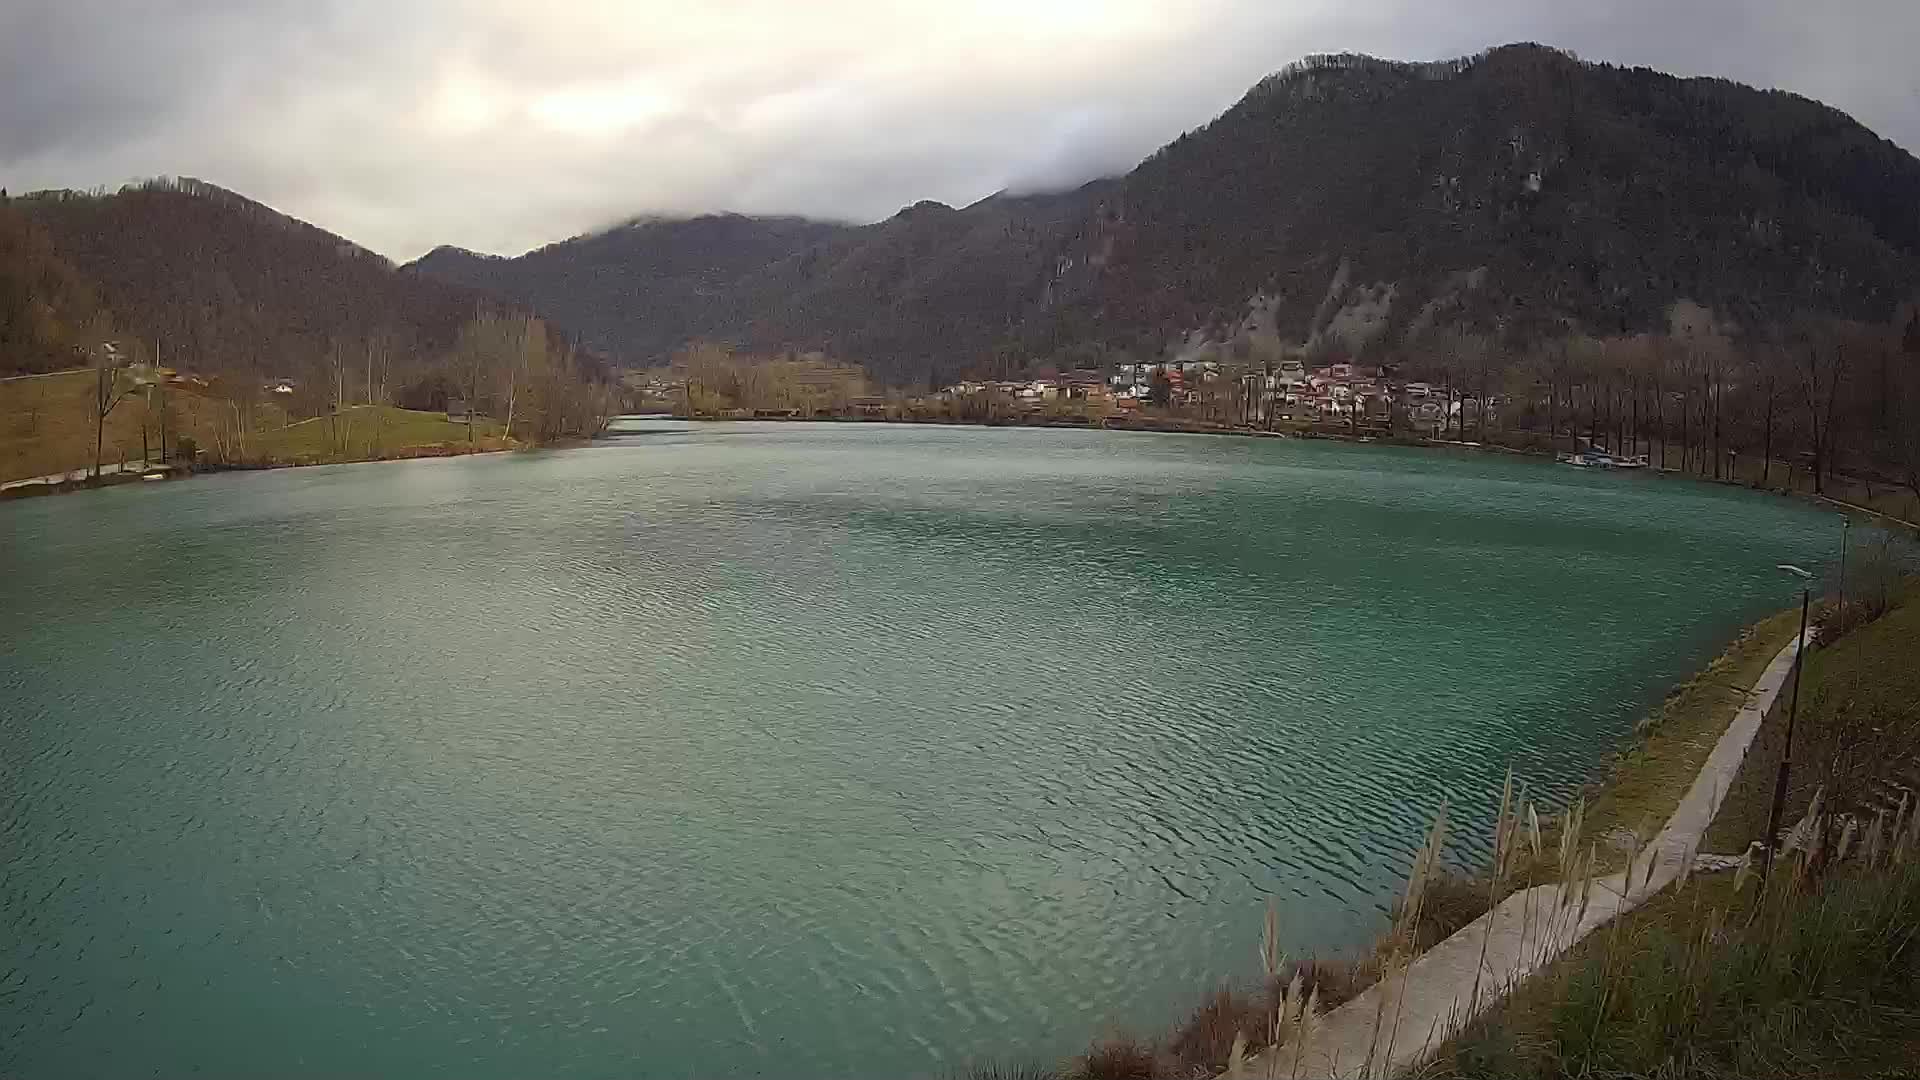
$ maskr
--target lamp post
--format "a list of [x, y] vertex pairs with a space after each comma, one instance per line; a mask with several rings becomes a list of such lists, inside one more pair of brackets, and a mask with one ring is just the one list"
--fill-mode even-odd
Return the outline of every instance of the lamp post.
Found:
[[1761, 878], [1763, 884], [1769, 880], [1779, 839], [1782, 813], [1789, 782], [1798, 697], [1807, 645], [1807, 622], [1812, 572], [1791, 564], [1779, 564], [1778, 569], [1800, 578], [1802, 583], [1802, 615], [1793, 671], [1794, 685], [1781, 760], [1769, 812], [1766, 844], [1764, 848]]
[[1851, 525], [1851, 517], [1843, 514], [1843, 532], [1839, 574], [1838, 599], [1839, 625], [1843, 626], [1847, 625], [1847, 616], [1845, 608], [1846, 592], [1846, 569], [1848, 549], [1848, 541]]

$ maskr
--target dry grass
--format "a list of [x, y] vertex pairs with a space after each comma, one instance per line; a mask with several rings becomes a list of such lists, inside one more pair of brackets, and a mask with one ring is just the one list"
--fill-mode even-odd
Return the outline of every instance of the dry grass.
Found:
[[1122, 1035], [1116, 1035], [1095, 1043], [1084, 1056], [1076, 1060], [1069, 1069], [1068, 1076], [1076, 1080], [1158, 1080], [1169, 1075], [1159, 1051], [1152, 1043]]
[[1258, 994], [1243, 994], [1229, 987], [1222, 987], [1199, 1006], [1168, 1042], [1167, 1053], [1182, 1064], [1203, 1068], [1223, 1067], [1235, 1046], [1264, 1046], [1276, 1007], [1273, 990]]
[[[443, 414], [377, 406], [352, 406], [335, 419], [319, 417], [289, 424], [282, 410], [271, 404], [257, 405], [250, 415], [254, 429], [236, 438], [231, 405], [184, 387], [171, 387], [165, 395], [169, 442], [184, 438], [202, 450], [202, 461], [252, 465], [309, 464], [423, 456], [511, 448], [496, 421], [476, 420], [471, 444], [466, 424], [448, 422]], [[52, 474], [90, 467], [95, 459], [94, 376], [90, 370], [32, 379], [0, 380], [0, 481]], [[106, 463], [141, 459], [145, 426], [149, 450], [157, 457], [161, 417], [158, 397], [151, 408], [143, 395], [122, 399], [107, 416], [102, 457]]]
[[[1882, 782], [1909, 776], [1920, 733], [1920, 605], [1908, 604], [1809, 655], [1795, 750], [1796, 777], [1787, 805], [1806, 811], [1764, 890], [1750, 861], [1732, 876], [1686, 880], [1582, 943], [1446, 1047], [1424, 1074], [1429, 1077], [1697, 1076], [1701, 1077], [1913, 1075], [1920, 1058], [1920, 794]], [[1710, 848], [1738, 851], [1763, 831], [1779, 758], [1780, 710], [1775, 710], [1707, 838]], [[1850, 790], [1880, 793], [1879, 802], [1843, 795]]]
[[1664, 893], [1587, 940], [1448, 1045], [1420, 1075], [1430, 1079], [1460, 1077], [1693, 1076], [1715, 1078], [1766, 1076], [1867, 1076], [1920, 1062], [1920, 813], [1911, 807], [1904, 815], [1880, 821], [1876, 839], [1838, 845], [1847, 832], [1833, 816], [1807, 825], [1814, 842], [1776, 870], [1771, 886], [1762, 892], [1750, 874], [1691, 881]]
[[949, 1080], [1063, 1080], [1063, 1074], [1057, 1069], [1031, 1065], [1007, 1065], [992, 1063], [980, 1063], [949, 1071], [946, 1075]]
[[[94, 461], [96, 430], [94, 415], [96, 378], [92, 371], [86, 370], [33, 378], [0, 380], [0, 482], [91, 467]], [[156, 456], [160, 421], [158, 403], [150, 410], [145, 396], [132, 396], [120, 401], [107, 416], [101, 457], [106, 464], [141, 458], [143, 424]], [[197, 439], [201, 434], [181, 406], [181, 394], [173, 394], [168, 429]]]
[[[1883, 617], [1853, 630], [1832, 645], [1814, 650], [1807, 657], [1787, 800], [1789, 806], [1807, 806], [1815, 789], [1823, 786], [1842, 811], [1871, 811], [1893, 805], [1902, 789], [1920, 788], [1920, 606], [1910, 585], [1901, 604]], [[1792, 704], [1791, 680], [1764, 722], [1706, 838], [1710, 849], [1737, 853], [1763, 835], [1785, 742], [1787, 716]]]
[[468, 425], [448, 421], [442, 413], [406, 410], [385, 406], [362, 406], [346, 410], [337, 418], [318, 417], [251, 437], [246, 460], [264, 463], [303, 464], [417, 456], [422, 449], [458, 452], [510, 448], [512, 444], [502, 441], [500, 423], [477, 418], [473, 426], [473, 443], [469, 443]]
[[[1631, 746], [1616, 756], [1589, 792], [1583, 833], [1592, 839], [1617, 830], [1629, 830], [1645, 838], [1676, 809], [1716, 743], [1747, 698], [1749, 690], [1779, 651], [1792, 641], [1798, 627], [1798, 609], [1778, 613], [1751, 626], [1703, 670], [1673, 690], [1658, 709], [1641, 723]], [[1599, 869], [1610, 872], [1626, 865], [1623, 853], [1601, 847]], [[1557, 842], [1558, 819], [1542, 823], [1550, 844]]]
[[[1311, 1031], [1317, 1013], [1349, 1001], [1383, 978], [1401, 977], [1411, 959], [1466, 927], [1515, 889], [1558, 882], [1563, 896], [1551, 919], [1583, 920], [1596, 878], [1631, 861], [1674, 808], [1761, 672], [1797, 630], [1798, 612], [1784, 612], [1752, 627], [1699, 675], [1676, 689], [1640, 729], [1637, 744], [1613, 764], [1607, 786], [1554, 819], [1544, 821], [1508, 779], [1500, 798], [1490, 865], [1474, 875], [1442, 865], [1448, 821], [1444, 805], [1414, 861], [1388, 931], [1358, 960], [1287, 960], [1280, 955], [1274, 909], [1269, 908], [1262, 953], [1265, 978], [1257, 990], [1217, 989], [1161, 1044], [1124, 1036], [1097, 1044], [1063, 1076], [1096, 1080], [1103, 1077], [1212, 1077], [1231, 1064], [1275, 1047], [1280, 1065]], [[1585, 941], [1550, 969], [1553, 973], [1502, 1004], [1498, 1031], [1481, 1024], [1477, 1042], [1458, 1041], [1448, 1051], [1437, 1075], [1479, 1075], [1463, 1065], [1497, 1059], [1494, 1076], [1523, 1062], [1565, 1061], [1564, 1048], [1543, 1052], [1544, 1031], [1563, 1021], [1555, 998], [1579, 964], [1601, 964], [1589, 983], [1606, 989], [1588, 994], [1580, 1007], [1600, 1024], [1614, 1024], [1633, 999], [1621, 980], [1650, 977], [1629, 962], [1640, 928], [1671, 918], [1670, 895]], [[1844, 850], [1858, 863], [1872, 850], [1877, 870], [1890, 870], [1896, 848], [1920, 865], [1920, 797], [1913, 812], [1847, 831], [1836, 827], [1827, 851]], [[1920, 659], [1900, 651], [1920, 648], [1920, 629], [1886, 620], [1857, 634], [1884, 661], [1896, 652], [1920, 681]], [[1920, 690], [1896, 679], [1889, 692], [1913, 715]], [[1597, 840], [1631, 822], [1622, 851], [1605, 850]], [[1724, 879], [1692, 888], [1693, 901], [1730, 887]], [[1711, 922], [1710, 941], [1721, 942], [1728, 925], [1724, 911]], [[1684, 977], [1699, 978], [1707, 964], [1696, 954]], [[1675, 955], [1662, 955], [1647, 971], [1676, 964]], [[1511, 1075], [1572, 1075], [1521, 1070]]]
[[1415, 954], [1425, 952], [1487, 913], [1495, 903], [1513, 891], [1513, 882], [1492, 883], [1487, 875], [1468, 875], [1455, 870], [1443, 870], [1428, 884], [1414, 932], [1412, 950]]

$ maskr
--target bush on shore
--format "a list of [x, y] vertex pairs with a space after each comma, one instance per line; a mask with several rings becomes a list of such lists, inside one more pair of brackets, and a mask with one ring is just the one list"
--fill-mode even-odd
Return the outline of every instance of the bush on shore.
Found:
[[1540, 983], [1475, 1023], [1419, 1075], [1427, 1080], [1474, 1077], [1528, 1080], [1581, 1076], [1679, 1076], [1708, 1078], [1870, 1076], [1920, 1063], [1920, 816], [1910, 804], [1893, 822], [1879, 820], [1868, 830], [1830, 816], [1811, 827], [1816, 839], [1795, 858], [1779, 860], [1769, 887], [1759, 887], [1745, 868], [1733, 882], [1695, 883], [1594, 934]]

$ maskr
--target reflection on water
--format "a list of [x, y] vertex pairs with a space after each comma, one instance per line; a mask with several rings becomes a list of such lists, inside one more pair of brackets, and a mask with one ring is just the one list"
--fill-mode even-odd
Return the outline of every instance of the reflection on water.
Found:
[[0, 1072], [29, 1076], [214, 1075], [923, 1076], [970, 1055], [1058, 1057], [1114, 1023], [1153, 1030], [1219, 977], [1251, 974], [1263, 898], [1276, 894], [1291, 947], [1338, 947], [1371, 933], [1435, 803], [1451, 795], [1470, 857], [1509, 763], [1549, 801], [1572, 790], [1660, 693], [1747, 619], [1786, 602], [1774, 563], [1822, 560], [1830, 520], [1791, 503], [1655, 477], [1591, 475], [1530, 461], [1273, 441], [1066, 431], [644, 422], [674, 429], [567, 452], [224, 476], [8, 506], [0, 562], [8, 956]]

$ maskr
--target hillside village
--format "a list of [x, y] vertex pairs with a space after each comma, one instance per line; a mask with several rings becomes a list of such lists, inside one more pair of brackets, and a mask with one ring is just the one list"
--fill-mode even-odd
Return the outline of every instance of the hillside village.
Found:
[[673, 366], [629, 373], [622, 383], [637, 408], [711, 418], [806, 419], [848, 418], [1102, 425], [1130, 421], [1186, 422], [1268, 429], [1280, 424], [1400, 430], [1434, 436], [1492, 419], [1502, 399], [1496, 394], [1476, 395], [1467, 388], [1401, 378], [1391, 366], [1344, 361], [1311, 366], [1297, 356], [1266, 365], [1206, 359], [1179, 359], [1060, 370], [1037, 364], [1016, 377], [961, 380], [924, 393], [878, 387], [856, 366], [832, 363], [818, 356], [782, 361], [754, 361], [709, 347], [689, 353]]
[[[1123, 364], [1110, 372], [1086, 369], [1022, 380], [964, 381], [942, 388], [936, 399], [951, 405], [985, 402], [1011, 403], [1016, 409], [1037, 415], [1062, 406], [1081, 408], [1091, 414], [1138, 413], [1156, 405], [1177, 413], [1188, 411], [1258, 427], [1275, 422], [1314, 423], [1337, 421], [1377, 426], [1396, 420], [1415, 428], [1441, 428], [1464, 417], [1478, 420], [1484, 401], [1453, 388], [1436, 387], [1425, 381], [1397, 381], [1389, 367], [1343, 362], [1311, 368], [1296, 358], [1267, 371], [1208, 360]], [[1488, 394], [1485, 405], [1497, 406], [1497, 398]]]

